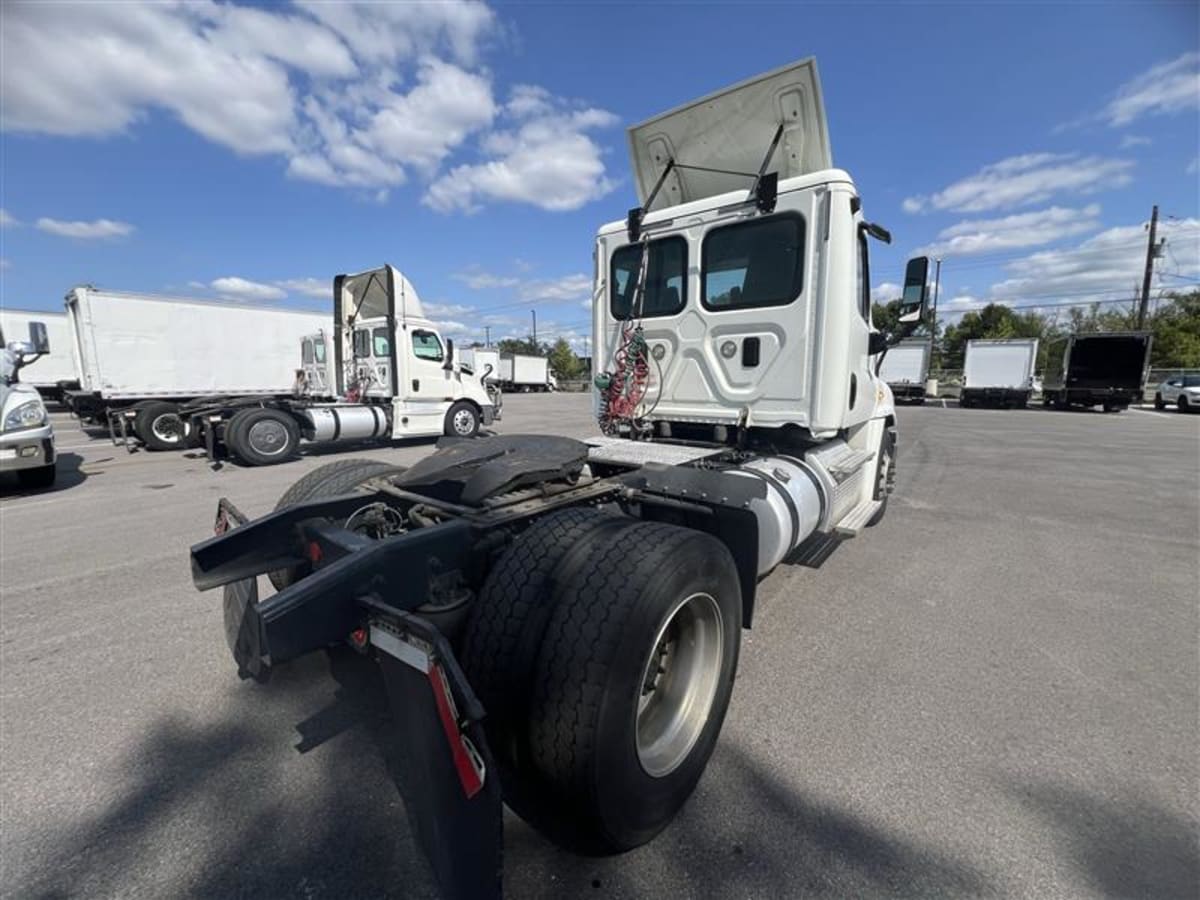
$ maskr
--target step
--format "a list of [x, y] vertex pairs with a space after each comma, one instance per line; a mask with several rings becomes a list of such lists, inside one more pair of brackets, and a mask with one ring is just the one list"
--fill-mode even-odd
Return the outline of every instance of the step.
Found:
[[841, 481], [848, 477], [876, 458], [876, 452], [869, 450], [851, 450], [842, 454], [825, 464], [825, 468], [835, 480]]
[[834, 531], [839, 535], [845, 537], [855, 537], [860, 533], [870, 519], [882, 506], [882, 500], [869, 499], [861, 503], [848, 512], [844, 518], [835, 526]]

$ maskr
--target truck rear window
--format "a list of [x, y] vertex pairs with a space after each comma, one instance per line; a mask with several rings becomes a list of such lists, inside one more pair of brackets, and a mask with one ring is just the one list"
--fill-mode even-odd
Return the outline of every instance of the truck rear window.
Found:
[[712, 229], [705, 237], [702, 249], [702, 302], [706, 309], [717, 310], [787, 305], [798, 297], [803, 287], [803, 260], [805, 225], [803, 218], [794, 214], [782, 214]]
[[[679, 312], [686, 306], [686, 284], [687, 244], [683, 238], [676, 236], [648, 242], [649, 254], [644, 293], [640, 307], [641, 317], [669, 316]], [[642, 259], [642, 244], [630, 244], [617, 249], [611, 257], [611, 313], [616, 320], [629, 319], [635, 300]]]

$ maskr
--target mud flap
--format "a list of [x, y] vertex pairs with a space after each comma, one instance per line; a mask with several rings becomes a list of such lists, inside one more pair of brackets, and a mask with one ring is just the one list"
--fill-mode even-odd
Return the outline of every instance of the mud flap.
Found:
[[397, 732], [399, 761], [393, 774], [403, 798], [413, 832], [430, 863], [441, 890], [447, 898], [499, 898], [502, 894], [503, 835], [501, 789], [497, 770], [481, 725], [483, 711], [443, 636], [430, 623], [416, 616], [403, 615], [371, 622], [370, 635], [382, 672]]
[[[248, 578], [226, 584], [223, 593], [224, 626], [227, 644], [237, 664], [239, 678], [251, 678], [263, 683], [269, 679], [270, 665], [266, 655], [261, 619], [256, 609], [259, 600], [256, 578]], [[214, 524], [214, 534], [220, 536], [246, 523], [247, 517], [227, 498], [220, 498]]]

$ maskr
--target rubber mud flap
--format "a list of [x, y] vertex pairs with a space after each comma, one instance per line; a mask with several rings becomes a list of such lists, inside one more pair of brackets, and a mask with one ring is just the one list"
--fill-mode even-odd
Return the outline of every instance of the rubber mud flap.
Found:
[[[422, 626], [417, 633], [430, 653], [422, 660], [423, 650], [390, 641], [383, 646], [373, 626], [372, 640], [382, 672], [395, 725], [398, 757], [392, 774], [401, 793], [413, 831], [446, 899], [502, 897], [503, 839], [501, 787], [497, 769], [481, 725], [482, 709], [444, 638], [431, 625], [415, 616], [405, 616], [406, 624]], [[394, 652], [401, 649], [404, 659]]]
[[223, 606], [226, 640], [237, 664], [240, 679], [252, 678], [261, 683], [269, 679], [270, 667], [264, 658], [261, 620], [257, 611], [258, 593], [256, 579], [248, 578], [227, 584], [224, 588]]

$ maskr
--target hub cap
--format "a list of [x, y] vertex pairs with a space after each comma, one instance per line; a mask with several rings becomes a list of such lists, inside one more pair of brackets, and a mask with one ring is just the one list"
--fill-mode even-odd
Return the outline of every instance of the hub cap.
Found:
[[637, 705], [636, 744], [639, 761], [645, 772], [652, 777], [663, 777], [676, 769], [688, 756], [707, 723], [719, 683], [723, 652], [723, 620], [717, 602], [708, 593], [697, 593], [684, 598], [671, 610], [657, 636], [643, 670]]
[[287, 449], [289, 440], [287, 431], [281, 423], [268, 419], [256, 422], [250, 427], [247, 436], [248, 443], [255, 451], [265, 456], [272, 456], [280, 454]]
[[174, 413], [166, 413], [154, 419], [151, 424], [151, 430], [155, 437], [162, 441], [173, 443], [180, 441], [183, 436], [185, 428], [182, 419]]
[[453, 417], [453, 427], [458, 434], [465, 435], [470, 435], [474, 429], [474, 415], [469, 409], [460, 409]]

